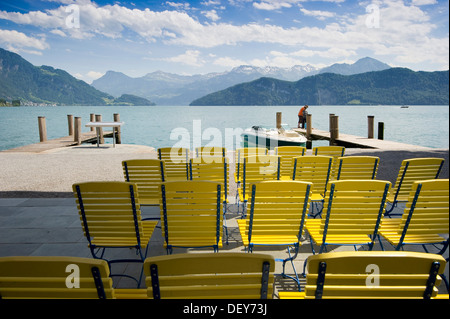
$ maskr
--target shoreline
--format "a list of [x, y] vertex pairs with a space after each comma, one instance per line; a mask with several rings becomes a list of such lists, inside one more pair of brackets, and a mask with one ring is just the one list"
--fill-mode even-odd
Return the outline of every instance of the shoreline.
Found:
[[[60, 198], [73, 197], [72, 188], [73, 183], [97, 180], [102, 181], [124, 180], [121, 161], [129, 159], [157, 159], [157, 153], [155, 148], [141, 145], [119, 144], [114, 148], [107, 144], [97, 148], [96, 146], [86, 145], [59, 148], [39, 153], [5, 152], [0, 152], [0, 160], [2, 164], [0, 168], [0, 198]], [[445, 163], [438, 178], [449, 178], [449, 149], [419, 150], [387, 150], [346, 148], [345, 155], [365, 155], [378, 156], [380, 160], [377, 176], [377, 180], [388, 180], [394, 185], [402, 160], [410, 158], [429, 157], [444, 157]], [[234, 166], [230, 165], [230, 194], [235, 187], [233, 178]], [[234, 151], [227, 151], [231, 165], [234, 161]], [[311, 149], [306, 153], [311, 155]]]

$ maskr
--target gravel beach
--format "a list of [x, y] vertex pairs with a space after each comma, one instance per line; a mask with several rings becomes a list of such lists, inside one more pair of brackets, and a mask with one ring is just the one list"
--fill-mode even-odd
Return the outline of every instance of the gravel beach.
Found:
[[[98, 148], [94, 145], [84, 145], [72, 147], [65, 147], [38, 153], [12, 152], [6, 151], [0, 152], [0, 197], [4, 198], [41, 197], [72, 197], [72, 187], [74, 183], [97, 180], [104, 181], [123, 180], [122, 161], [129, 159], [136, 159], [157, 158], [157, 153], [155, 149], [147, 146], [123, 144], [118, 145], [114, 148], [107, 144]], [[359, 149], [347, 148], [344, 155], [370, 155], [379, 157], [380, 161], [377, 179], [395, 182], [402, 160], [411, 158], [428, 157], [440, 157], [445, 159], [444, 166], [440, 174], [440, 178], [449, 178], [449, 149], [436, 149], [419, 151], [415, 150], [408, 150], [384, 151], [373, 149]], [[230, 165], [230, 177], [234, 171], [234, 165]], [[228, 152], [230, 160], [234, 157], [233, 152]], [[312, 151], [308, 150], [307, 155]], [[232, 190], [234, 185], [230, 185]]]

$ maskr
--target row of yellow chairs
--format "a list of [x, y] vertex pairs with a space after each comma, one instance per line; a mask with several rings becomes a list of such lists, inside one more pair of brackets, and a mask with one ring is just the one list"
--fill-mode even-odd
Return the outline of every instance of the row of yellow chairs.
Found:
[[[199, 254], [182, 254], [147, 258], [144, 262], [144, 270], [147, 288], [141, 289], [114, 289], [107, 261], [86, 258], [66, 257], [0, 257], [0, 299], [32, 298], [37, 299], [45, 298], [120, 299], [204, 299], [208, 298], [221, 299], [272, 299], [274, 295], [274, 259], [272, 255], [235, 253], [203, 253]], [[438, 290], [447, 261], [440, 255], [411, 252], [336, 252], [316, 255], [308, 259], [305, 290], [301, 292], [279, 291], [277, 296], [281, 299], [372, 298], [382, 298], [448, 299], [448, 294], [439, 294]]]
[[[438, 234], [448, 231], [448, 217], [449, 181], [441, 179], [416, 182], [411, 190], [407, 207], [401, 219], [382, 219], [391, 182], [372, 180], [348, 180], [332, 182], [324, 204], [326, 215], [321, 219], [307, 219], [313, 186], [311, 182], [291, 181], [266, 181], [252, 184], [252, 198], [249, 213], [245, 219], [238, 220], [239, 231], [244, 245], [249, 251], [260, 245], [293, 247], [294, 254], [283, 261], [283, 276], [285, 263], [296, 258], [305, 228], [309, 234], [313, 253], [315, 253], [313, 243], [320, 246], [320, 254], [330, 245], [366, 245], [371, 249], [380, 234], [399, 249], [406, 244], [443, 244], [442, 254], [449, 242]], [[89, 182], [74, 185], [74, 191], [84, 231], [94, 258], [102, 258], [106, 248], [119, 247], [135, 248], [140, 256], [136, 261], [141, 262], [145, 259], [147, 246], [157, 221], [142, 220], [137, 185], [126, 182]], [[161, 186], [160, 218], [165, 247], [170, 254], [174, 248], [202, 248], [209, 247], [217, 252], [222, 246], [223, 224], [221, 184], [209, 181], [162, 182]], [[295, 280], [299, 283], [297, 274]]]

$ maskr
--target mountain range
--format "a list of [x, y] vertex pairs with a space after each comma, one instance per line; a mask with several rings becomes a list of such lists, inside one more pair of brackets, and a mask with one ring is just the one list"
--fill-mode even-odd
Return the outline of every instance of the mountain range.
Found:
[[423, 72], [417, 72], [404, 68], [391, 68], [386, 70], [347, 75], [331, 73], [324, 73], [306, 77], [298, 81], [293, 82], [264, 77], [253, 81], [236, 85], [221, 91], [215, 92], [193, 101], [190, 105], [302, 105], [306, 104], [317, 105], [330, 105], [367, 104], [376, 105], [380, 104], [395, 105], [409, 104], [414, 105], [449, 105], [449, 71]]
[[42, 105], [149, 105], [153, 105], [153, 103], [144, 98], [131, 95], [123, 95], [117, 98], [96, 89], [85, 82], [75, 78], [65, 71], [48, 66], [35, 66], [30, 63], [17, 54], [0, 48], [0, 100], [5, 101], [9, 101], [13, 100], [18, 101], [22, 104]]
[[357, 61], [353, 64], [336, 64], [320, 69], [310, 65], [298, 65], [290, 68], [270, 67], [259, 67], [244, 65], [234, 68], [230, 71], [219, 73], [210, 73], [202, 75], [194, 75], [190, 76], [180, 75], [158, 71], [149, 73], [142, 77], [134, 78], [128, 76], [120, 72], [109, 71], [103, 76], [92, 83], [94, 87], [113, 96], [119, 96], [125, 93], [141, 96], [155, 102], [157, 105], [187, 105], [194, 100], [214, 92], [219, 91], [240, 83], [249, 82], [264, 77], [269, 77], [281, 80], [296, 81], [307, 76], [328, 72], [348, 75], [389, 69], [390, 66], [375, 59], [367, 57]]

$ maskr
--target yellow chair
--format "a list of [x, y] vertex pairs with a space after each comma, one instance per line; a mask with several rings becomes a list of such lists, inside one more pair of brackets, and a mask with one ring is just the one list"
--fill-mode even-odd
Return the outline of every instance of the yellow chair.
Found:
[[390, 206], [386, 211], [385, 216], [389, 216], [393, 215], [392, 210], [396, 207], [399, 202], [407, 202], [411, 188], [413, 183], [418, 180], [437, 179], [444, 163], [444, 158], [415, 158], [413, 159], [407, 159], [403, 160], [395, 183], [393, 187], [392, 192], [388, 199]]
[[147, 259], [144, 266], [149, 298], [158, 299], [271, 299], [273, 295], [273, 288], [275, 263], [272, 255], [258, 254], [228, 253], [195, 253], [153, 257]]
[[235, 150], [235, 171], [234, 176], [236, 184], [240, 184], [242, 180], [243, 174], [243, 168], [244, 158], [249, 156], [264, 155], [268, 155], [268, 150], [267, 148], [257, 147], [249, 147], [247, 148], [239, 148]]
[[226, 148], [222, 147], [212, 146], [201, 146], [203, 147], [199, 147], [195, 148], [195, 153], [197, 158], [204, 156], [221, 157], [226, 157], [227, 153], [227, 152]]
[[226, 242], [228, 245], [228, 230], [226, 224], [226, 216], [228, 200], [229, 183], [228, 178], [229, 171], [228, 170], [228, 159], [225, 157], [203, 155], [203, 156], [195, 158], [190, 160], [190, 164], [189, 168], [190, 172], [190, 180], [197, 180], [212, 181], [220, 183], [221, 187], [221, 199], [223, 208], [224, 228], [226, 232]]
[[338, 167], [337, 164], [337, 160], [339, 157], [343, 157], [345, 152], [345, 147], [339, 146], [319, 146], [313, 148], [312, 153], [314, 155], [331, 156], [333, 159], [332, 167], [331, 168], [330, 179], [335, 179], [335, 175], [337, 171]]
[[204, 181], [182, 181], [178, 182], [166, 182], [161, 185], [161, 191], [162, 197], [160, 206], [161, 218], [161, 227], [164, 240], [164, 245], [168, 254], [172, 254], [173, 248], [199, 248], [212, 247], [216, 253], [222, 247], [223, 219], [221, 209], [221, 184], [216, 182]]
[[444, 245], [439, 253], [443, 255], [449, 244], [449, 240], [439, 235], [449, 233], [449, 179], [438, 179], [434, 180], [418, 181], [413, 184], [402, 218], [385, 218], [380, 229], [380, 233], [397, 251], [407, 245], [422, 245], [427, 253], [426, 245]]
[[136, 299], [147, 298], [147, 289], [118, 289], [113, 288], [113, 282], [111, 278], [108, 263], [104, 260], [74, 257], [53, 257], [23, 256], [15, 257], [0, 257], [0, 299], [94, 299], [123, 299]]
[[244, 206], [243, 214], [245, 214], [245, 208], [247, 203], [250, 198], [251, 193], [250, 186], [253, 183], [266, 180], [279, 180], [280, 176], [280, 157], [275, 155], [260, 155], [258, 156], [250, 156], [244, 157], [242, 171], [243, 169], [242, 181], [240, 186], [238, 189], [239, 200]]
[[[149, 220], [143, 221], [141, 217], [140, 204], [137, 195], [137, 188], [134, 183], [122, 182], [87, 182], [73, 185], [73, 190], [77, 205], [84, 233], [88, 241], [91, 253], [94, 258], [103, 259], [106, 249], [119, 248], [131, 248], [136, 250], [137, 259], [107, 259], [108, 263], [143, 262], [147, 254], [148, 245], [154, 229], [158, 222]], [[139, 288], [140, 280], [134, 278], [137, 282]]]
[[[237, 220], [240, 234], [244, 245], [252, 253], [255, 246], [280, 246], [287, 247], [289, 258], [283, 259], [283, 267], [282, 276], [294, 279], [300, 288], [299, 280], [293, 262], [298, 254], [301, 239], [307, 214], [309, 208], [312, 183], [296, 181], [264, 181], [251, 185], [251, 201], [250, 212], [245, 219], [241, 219]], [[295, 278], [285, 274], [285, 263], [290, 261], [294, 270]], [[291, 256], [291, 247], [295, 252]]]
[[308, 258], [307, 263], [307, 271], [305, 291], [301, 292], [289, 292], [285, 291], [279, 292], [280, 299], [405, 299], [413, 298], [417, 299], [444, 298], [448, 299], [448, 294], [439, 296], [437, 287], [440, 285], [443, 272], [447, 261], [440, 255], [412, 252], [389, 252], [361, 251], [359, 252], [338, 252], [315, 255]]
[[280, 179], [284, 180], [288, 180], [292, 179], [293, 168], [294, 166], [294, 162], [293, 157], [304, 156], [306, 152], [306, 147], [298, 146], [281, 146], [275, 148], [275, 155], [281, 156], [280, 173]]
[[337, 171], [335, 176], [336, 180], [346, 180], [350, 179], [355, 180], [361, 179], [365, 180], [376, 179], [376, 177], [380, 160], [379, 157], [369, 156], [348, 156], [344, 157], [339, 157], [337, 160]]
[[370, 251], [373, 248], [374, 242], [377, 237], [380, 223], [385, 207], [386, 199], [389, 193], [391, 183], [387, 181], [367, 180], [344, 180], [330, 182], [330, 190], [327, 194], [324, 205], [324, 211], [327, 215], [321, 219], [307, 219], [306, 228], [310, 236], [313, 254], [315, 254], [313, 243], [319, 246], [321, 254], [327, 245], [350, 245], [355, 247], [355, 251], [357, 245], [367, 245]]
[[164, 148], [160, 148], [156, 151], [158, 151], [158, 159], [164, 161], [165, 165], [165, 173], [166, 181], [185, 181], [189, 179], [189, 167], [190, 153], [189, 149], [184, 148], [166, 147]]
[[[310, 156], [294, 157], [294, 165], [292, 179], [293, 180], [305, 181], [314, 183], [314, 190], [311, 197], [312, 202], [310, 216], [314, 217], [314, 218], [321, 214], [323, 206], [324, 197], [326, 193], [327, 187], [330, 177], [333, 158], [330, 156], [323, 156], [319, 155], [317, 156]], [[313, 212], [317, 209], [317, 214]], [[315, 205], [316, 209], [314, 209]]]
[[125, 181], [135, 183], [138, 185], [138, 194], [140, 205], [151, 205], [149, 206], [159, 205], [160, 195], [160, 184], [165, 181], [165, 176], [164, 161], [153, 159], [135, 159], [133, 160], [126, 160], [122, 162], [122, 164]]

